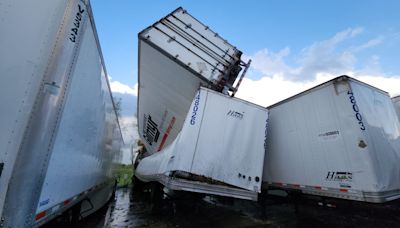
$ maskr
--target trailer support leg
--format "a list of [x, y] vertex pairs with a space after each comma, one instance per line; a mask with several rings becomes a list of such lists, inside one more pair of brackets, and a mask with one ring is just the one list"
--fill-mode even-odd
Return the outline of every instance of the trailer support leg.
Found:
[[261, 210], [260, 209], [261, 214], [260, 215], [262, 219], [266, 219], [267, 218], [266, 213], [266, 205], [267, 195], [268, 195], [267, 191], [261, 191], [263, 192], [259, 193], [258, 198], [258, 202], [260, 206]]
[[72, 207], [71, 210], [71, 227], [77, 228], [78, 226], [79, 228], [79, 220], [81, 216], [80, 211], [81, 213], [81, 203], [78, 203], [78, 204]]
[[294, 205], [295, 213], [298, 214], [299, 213], [298, 200], [298, 194], [294, 194]]
[[151, 195], [150, 197], [152, 209], [153, 212], [157, 212], [161, 207], [162, 202], [164, 193], [163, 190], [163, 185], [157, 182], [153, 182], [151, 188]]

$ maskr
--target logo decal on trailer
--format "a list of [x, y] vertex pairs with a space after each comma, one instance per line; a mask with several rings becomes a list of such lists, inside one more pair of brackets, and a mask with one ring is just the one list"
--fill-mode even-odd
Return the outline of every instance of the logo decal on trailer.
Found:
[[46, 205], [49, 203], [49, 199], [47, 199], [39, 203], [39, 207]]
[[327, 177], [326, 175], [326, 180], [330, 181], [347, 182], [352, 182], [352, 173], [350, 172], [330, 172], [332, 171], [328, 172]]
[[150, 145], [152, 145], [153, 142], [157, 142], [159, 137], [160, 132], [159, 131], [157, 127], [158, 126], [152, 119], [150, 115], [148, 115], [148, 118], [145, 114], [144, 118], [145, 126], [144, 124], [143, 132], [143, 136]]
[[230, 116], [241, 120], [241, 118], [242, 120], [244, 116], [244, 112], [241, 113], [233, 110], [229, 110], [227, 114], [227, 116]]

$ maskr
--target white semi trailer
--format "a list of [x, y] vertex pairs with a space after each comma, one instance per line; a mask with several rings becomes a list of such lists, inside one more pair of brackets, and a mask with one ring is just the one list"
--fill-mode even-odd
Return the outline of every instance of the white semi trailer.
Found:
[[146, 29], [139, 34], [139, 76], [138, 121], [139, 134], [147, 150], [134, 173], [142, 181], [158, 181], [170, 189], [220, 195], [255, 200], [260, 191], [265, 147], [266, 127], [268, 116], [267, 109], [233, 97], [250, 63], [244, 63], [241, 59], [241, 52], [216, 33], [193, 17], [181, 7]]
[[111, 196], [115, 183], [112, 171], [114, 165], [121, 157], [119, 148], [123, 142], [113, 100], [89, 2], [88, 0], [45, 0], [41, 1], [19, 0], [3, 0], [0, 9], [0, 70], [1, 74], [0, 95], [0, 201], [1, 227], [28, 227], [41, 225], [74, 206], [81, 205], [82, 216], [89, 214], [104, 204]]
[[369, 85], [347, 76], [341, 76], [268, 107], [270, 112], [269, 120], [267, 149], [263, 175], [264, 187], [298, 191], [308, 194], [345, 199], [378, 203], [389, 201], [400, 198], [400, 126], [395, 110], [388, 93]]
[[[180, 7], [139, 34], [139, 86], [138, 119], [139, 134], [147, 150], [137, 167], [135, 175], [142, 181], [156, 181], [171, 189], [219, 195], [255, 200], [259, 192], [274, 188], [321, 196], [377, 203], [389, 201], [400, 198], [400, 127], [391, 99], [386, 92], [346, 76], [336, 78], [264, 109], [239, 99], [232, 98], [249, 64], [240, 60], [241, 52], [182, 9]], [[258, 181], [262, 177], [262, 189]], [[235, 117], [236, 122], [228, 118]]]

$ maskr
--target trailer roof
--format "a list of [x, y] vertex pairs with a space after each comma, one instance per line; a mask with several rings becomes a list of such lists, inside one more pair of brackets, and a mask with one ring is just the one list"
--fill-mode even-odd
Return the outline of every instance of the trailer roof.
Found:
[[215, 80], [221, 75], [225, 74], [227, 69], [233, 64], [240, 59], [241, 51], [231, 44], [225, 39], [198, 20], [181, 7], [180, 7], [140, 32], [138, 35], [138, 39], [148, 44], [174, 61], [187, 69], [197, 77], [208, 82]]
[[232, 97], [232, 96], [217, 92], [216, 91], [203, 86], [202, 86], [199, 88], [207, 91], [210, 91], [214, 93], [220, 94], [222, 96], [230, 97], [231, 99], [236, 100], [240, 102], [245, 103], [254, 107], [256, 107], [256, 108], [265, 110], [266, 108], [266, 107], [259, 105], [243, 99], [236, 97]]
[[322, 87], [328, 86], [329, 85], [333, 83], [333, 82], [340, 81], [350, 80], [363, 85], [374, 89], [388, 96], [389, 96], [388, 92], [385, 91], [356, 79], [346, 75], [342, 75], [337, 77], [306, 90], [290, 97], [271, 105], [266, 107], [269, 109], [279, 105], [287, 102], [296, 98], [307, 94]]

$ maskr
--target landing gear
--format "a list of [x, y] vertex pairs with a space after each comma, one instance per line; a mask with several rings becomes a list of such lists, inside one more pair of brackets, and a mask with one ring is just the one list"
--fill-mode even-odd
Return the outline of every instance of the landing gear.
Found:
[[266, 211], [267, 197], [268, 195], [267, 190], [265, 190], [258, 194], [258, 201], [257, 201], [261, 209], [260, 211], [260, 215], [262, 219], [266, 219]]
[[81, 203], [78, 203], [66, 211], [60, 216], [60, 220], [57, 221], [61, 221], [61, 224], [64, 224], [60, 227], [71, 227], [76, 228], [80, 225], [78, 224], [79, 222], [81, 217], [80, 215], [81, 207]]
[[81, 203], [78, 203], [78, 204], [72, 207], [71, 210], [71, 227], [75, 227], [77, 228], [79, 224], [78, 224], [81, 217], [81, 213], [80, 215], [81, 209]]

